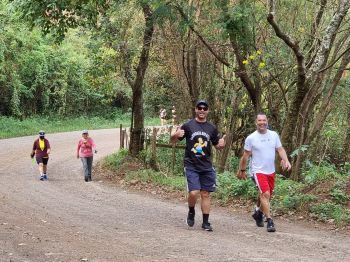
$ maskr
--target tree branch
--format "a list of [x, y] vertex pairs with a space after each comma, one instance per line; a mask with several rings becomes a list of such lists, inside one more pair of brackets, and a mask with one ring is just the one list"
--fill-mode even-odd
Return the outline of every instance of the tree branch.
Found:
[[337, 31], [343, 19], [347, 13], [349, 8], [350, 8], [350, 0], [342, 0], [337, 11], [332, 18], [327, 28], [323, 38], [321, 42], [320, 47], [317, 52], [316, 57], [313, 64], [310, 69], [309, 74], [316, 73], [323, 67], [324, 67], [327, 61], [330, 50], [333, 42], [337, 33]]
[[313, 140], [317, 133], [321, 130], [325, 120], [332, 108], [331, 105], [331, 99], [337, 87], [339, 82], [341, 79], [346, 68], [350, 61], [350, 44], [349, 42], [347, 50], [342, 54], [343, 56], [340, 67], [336, 73], [332, 81], [332, 84], [327, 93], [323, 99], [319, 110], [317, 115], [314, 121], [312, 122], [314, 123], [310, 131], [305, 143], [308, 144]]
[[[324, 68], [319, 70], [318, 73], [320, 73], [330, 68], [343, 56], [350, 50], [350, 47], [349, 47], [341, 54], [332, 62], [327, 66]], [[344, 69], [347, 70], [349, 69]]]
[[213, 49], [206, 41], [203, 37], [193, 26], [190, 22], [188, 18], [181, 7], [177, 5], [174, 5], [175, 9], [178, 10], [178, 11], [182, 17], [187, 23], [189, 27], [197, 36], [200, 40], [207, 48], [214, 57], [223, 64], [229, 67], [230, 65], [224, 58], [219, 56]]
[[274, 7], [275, 5], [274, 0], [270, 0], [269, 3], [270, 11], [267, 17], [267, 19], [270, 24], [273, 28], [275, 32], [276, 36], [277, 36], [285, 42], [293, 51], [297, 61], [298, 75], [298, 81], [297, 83], [299, 88], [303, 87], [306, 79], [306, 73], [305, 60], [304, 55], [303, 55], [297, 42], [295, 41], [289, 36], [283, 32], [282, 31], [276, 22], [274, 18], [275, 12]]

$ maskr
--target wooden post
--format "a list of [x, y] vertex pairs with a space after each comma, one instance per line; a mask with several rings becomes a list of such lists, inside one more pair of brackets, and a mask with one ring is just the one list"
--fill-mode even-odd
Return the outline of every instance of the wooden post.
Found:
[[159, 171], [159, 168], [157, 164], [156, 146], [157, 134], [158, 129], [154, 127], [153, 130], [151, 142], [151, 155], [150, 164], [151, 168], [155, 170], [155, 171]]
[[173, 143], [172, 150], [172, 173], [174, 173], [175, 164], [176, 152], [175, 143]]
[[120, 148], [123, 148], [123, 133], [122, 124], [120, 124]]
[[121, 141], [121, 148], [125, 149], [123, 148], [125, 148], [124, 143], [125, 137], [124, 139], [125, 134], [123, 129], [121, 132], [122, 136]]
[[145, 163], [145, 167], [148, 168], [147, 158], [148, 146], [149, 140], [148, 142], [149, 136], [149, 130], [147, 127], [145, 130], [145, 138], [144, 142], [145, 144], [144, 146], [146, 154], [144, 154], [144, 158], [143, 162]]
[[168, 132], [169, 130], [169, 141], [171, 139], [171, 135], [173, 127], [174, 126], [170, 126]]
[[128, 148], [128, 134], [126, 129], [124, 130], [125, 144], [125, 148]]

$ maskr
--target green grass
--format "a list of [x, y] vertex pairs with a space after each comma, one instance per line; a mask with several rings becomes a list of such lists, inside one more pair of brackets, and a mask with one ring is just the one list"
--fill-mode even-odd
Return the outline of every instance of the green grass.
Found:
[[121, 164], [122, 164], [123, 160], [127, 155], [128, 152], [127, 149], [122, 149], [117, 152], [107, 156], [107, 157], [104, 158], [104, 165], [110, 169], [116, 171]]
[[[279, 215], [295, 213], [295, 214], [308, 215], [322, 221], [332, 221], [336, 226], [350, 225], [350, 212], [348, 208], [350, 201], [348, 190], [350, 183], [350, 164], [345, 165], [341, 169], [337, 169], [334, 165], [324, 163], [320, 165], [313, 165], [307, 170], [303, 172], [304, 181], [294, 181], [287, 179], [280, 175], [276, 174], [276, 182], [271, 205], [272, 211]], [[152, 183], [156, 186], [161, 186], [182, 191], [184, 188], [184, 178], [179, 170], [183, 165], [183, 150], [176, 152], [176, 163], [174, 173], [170, 169], [172, 156], [170, 149], [161, 148], [157, 150], [157, 159], [161, 172], [156, 172], [150, 169], [141, 169], [136, 171], [126, 172], [126, 181], [134, 180], [143, 182]], [[211, 195], [222, 205], [226, 205], [236, 201], [250, 205], [257, 200], [258, 191], [251, 179], [243, 180], [239, 180], [233, 172], [226, 171], [221, 174], [217, 174], [217, 191]], [[126, 152], [122, 151], [112, 156], [107, 158], [110, 167], [117, 170]], [[230, 165], [232, 170], [236, 170], [238, 165], [238, 158], [230, 158]], [[149, 161], [150, 151], [143, 150], [141, 159], [146, 163]], [[166, 142], [168, 138], [166, 136], [163, 141], [161, 137], [160, 141]]]
[[237, 198], [238, 199], [252, 200], [256, 199], [257, 195], [257, 191], [251, 179], [243, 180], [239, 180], [234, 173], [229, 172], [225, 172], [221, 174], [217, 174], [217, 191], [213, 195], [214, 198], [218, 199], [220, 203], [225, 204], [229, 201]]
[[[176, 190], [185, 190], [185, 181], [184, 176], [169, 176], [165, 174], [167, 173], [161, 172], [156, 172], [150, 169], [141, 169], [143, 170], [131, 171], [126, 172], [125, 177], [125, 181], [130, 182], [131, 180], [135, 180], [143, 182], [150, 183], [160, 186], [164, 186]], [[111, 155], [107, 156], [104, 160], [103, 165], [113, 171], [117, 173], [119, 169], [128, 168], [128, 165], [130, 165], [130, 159], [124, 160], [127, 155], [127, 150], [123, 149]]]
[[[273, 212], [280, 214], [287, 214], [294, 213], [303, 215], [307, 214], [322, 221], [331, 221], [337, 226], [350, 225], [350, 212], [348, 208], [350, 197], [348, 193], [348, 187], [350, 184], [350, 175], [349, 168], [340, 170], [329, 164], [317, 166], [313, 166], [308, 170], [303, 173], [305, 180], [300, 182], [287, 179], [280, 175], [276, 175], [276, 183], [271, 205]], [[239, 180], [233, 172], [227, 171], [221, 174], [217, 174], [217, 191], [211, 195], [223, 205], [238, 201], [251, 205], [256, 200], [258, 193], [256, 187], [250, 179], [244, 180]], [[171, 189], [183, 191], [185, 186], [185, 178], [181, 175], [176, 175], [164, 168], [160, 172], [156, 172], [150, 169], [141, 169], [134, 171], [124, 172], [126, 181], [134, 180], [154, 184], [155, 187], [160, 186]], [[106, 164], [112, 169], [117, 170], [120, 165], [127, 152], [125, 150], [117, 153], [106, 158]], [[158, 158], [164, 164], [169, 156], [162, 152]], [[141, 159], [147, 160], [147, 156]], [[328, 178], [325, 174], [329, 174]]]
[[[94, 129], [119, 128], [120, 124], [122, 124], [124, 128], [130, 126], [130, 114], [119, 114], [113, 119], [108, 119], [100, 117], [69, 117], [65, 118], [53, 117], [35, 117], [24, 119], [23, 121], [10, 117], [6, 117], [0, 116], [0, 139], [31, 135], [36, 135], [39, 130], [43, 130], [47, 133], [52, 133], [72, 131], [87, 129], [91, 130]], [[156, 118], [146, 118], [145, 125], [151, 125], [158, 124], [159, 120]]]
[[185, 190], [185, 180], [184, 176], [165, 176], [165, 174], [160, 172], [153, 172], [155, 171], [149, 169], [145, 169], [145, 170], [134, 171], [130, 172], [127, 173], [125, 179], [126, 181], [137, 180], [143, 182], [151, 183], [155, 185], [161, 186], [165, 186], [172, 189], [177, 190]]
[[318, 216], [319, 219], [323, 221], [331, 220], [331, 219], [339, 226], [345, 224], [350, 223], [350, 214], [349, 210], [338, 204], [328, 202], [324, 203], [320, 203], [315, 205], [310, 208], [310, 211]]

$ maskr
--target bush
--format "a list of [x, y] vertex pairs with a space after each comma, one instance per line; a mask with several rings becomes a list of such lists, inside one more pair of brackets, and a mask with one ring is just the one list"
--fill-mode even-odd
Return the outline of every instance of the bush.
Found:
[[323, 163], [322, 165], [316, 166], [311, 166], [311, 168], [305, 172], [303, 173], [305, 182], [309, 184], [314, 184], [325, 180], [329, 180], [333, 178], [340, 178], [342, 175], [338, 173], [334, 165], [327, 163]]
[[343, 224], [346, 223], [350, 223], [350, 214], [349, 210], [346, 209], [340, 205], [333, 203], [329, 202], [327, 203], [320, 203], [315, 205], [310, 208], [310, 211], [316, 215], [317, 215], [320, 220], [325, 221], [333, 219], [338, 226]]
[[123, 162], [124, 158], [126, 157], [128, 153], [127, 149], [122, 149], [117, 152], [107, 156], [107, 157], [104, 158], [104, 165], [109, 168], [113, 170], [117, 170]]
[[345, 193], [344, 191], [339, 188], [333, 188], [333, 189], [330, 194], [335, 203], [340, 204], [346, 204], [349, 200], [350, 202], [350, 196]]
[[169, 188], [177, 190], [185, 190], [185, 180], [184, 176], [167, 177], [161, 172], [154, 172], [154, 171], [150, 169], [145, 169], [147, 170], [141, 170], [129, 172], [125, 175], [125, 181], [138, 180], [143, 182], [152, 183], [156, 185], [169, 187]]
[[275, 196], [272, 201], [272, 205], [274, 210], [278, 212], [285, 213], [287, 213], [292, 210], [299, 210], [299, 211], [306, 208], [311, 203], [317, 201], [318, 197], [312, 194], [306, 194], [296, 193], [293, 195], [285, 195]]
[[251, 179], [243, 180], [239, 180], [236, 175], [230, 172], [226, 172], [217, 175], [217, 190], [213, 196], [218, 199], [221, 203], [225, 203], [237, 197], [242, 198], [247, 200], [252, 199], [256, 199], [257, 195], [257, 190], [254, 184]]

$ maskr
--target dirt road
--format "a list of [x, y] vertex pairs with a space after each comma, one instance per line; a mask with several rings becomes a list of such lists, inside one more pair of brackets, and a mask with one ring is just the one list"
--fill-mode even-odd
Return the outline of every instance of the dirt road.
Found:
[[[47, 134], [53, 148], [49, 165], [49, 181], [39, 181], [36, 167], [31, 162], [29, 155], [35, 136], [0, 140], [0, 261], [171, 261], [346, 261], [350, 261], [350, 236], [343, 233], [325, 231], [276, 219], [277, 233], [267, 233], [265, 228], [256, 228], [251, 218], [245, 214], [235, 213], [221, 209], [213, 209], [210, 221], [214, 224], [214, 232], [205, 232], [200, 229], [200, 217], [193, 230], [188, 230], [184, 223], [187, 208], [185, 203], [164, 201], [146, 194], [128, 192], [100, 181], [84, 182], [81, 162], [75, 158], [75, 147], [81, 132]], [[94, 161], [116, 150], [118, 146], [118, 130], [92, 130], [91, 135], [98, 146], [99, 151]]]

